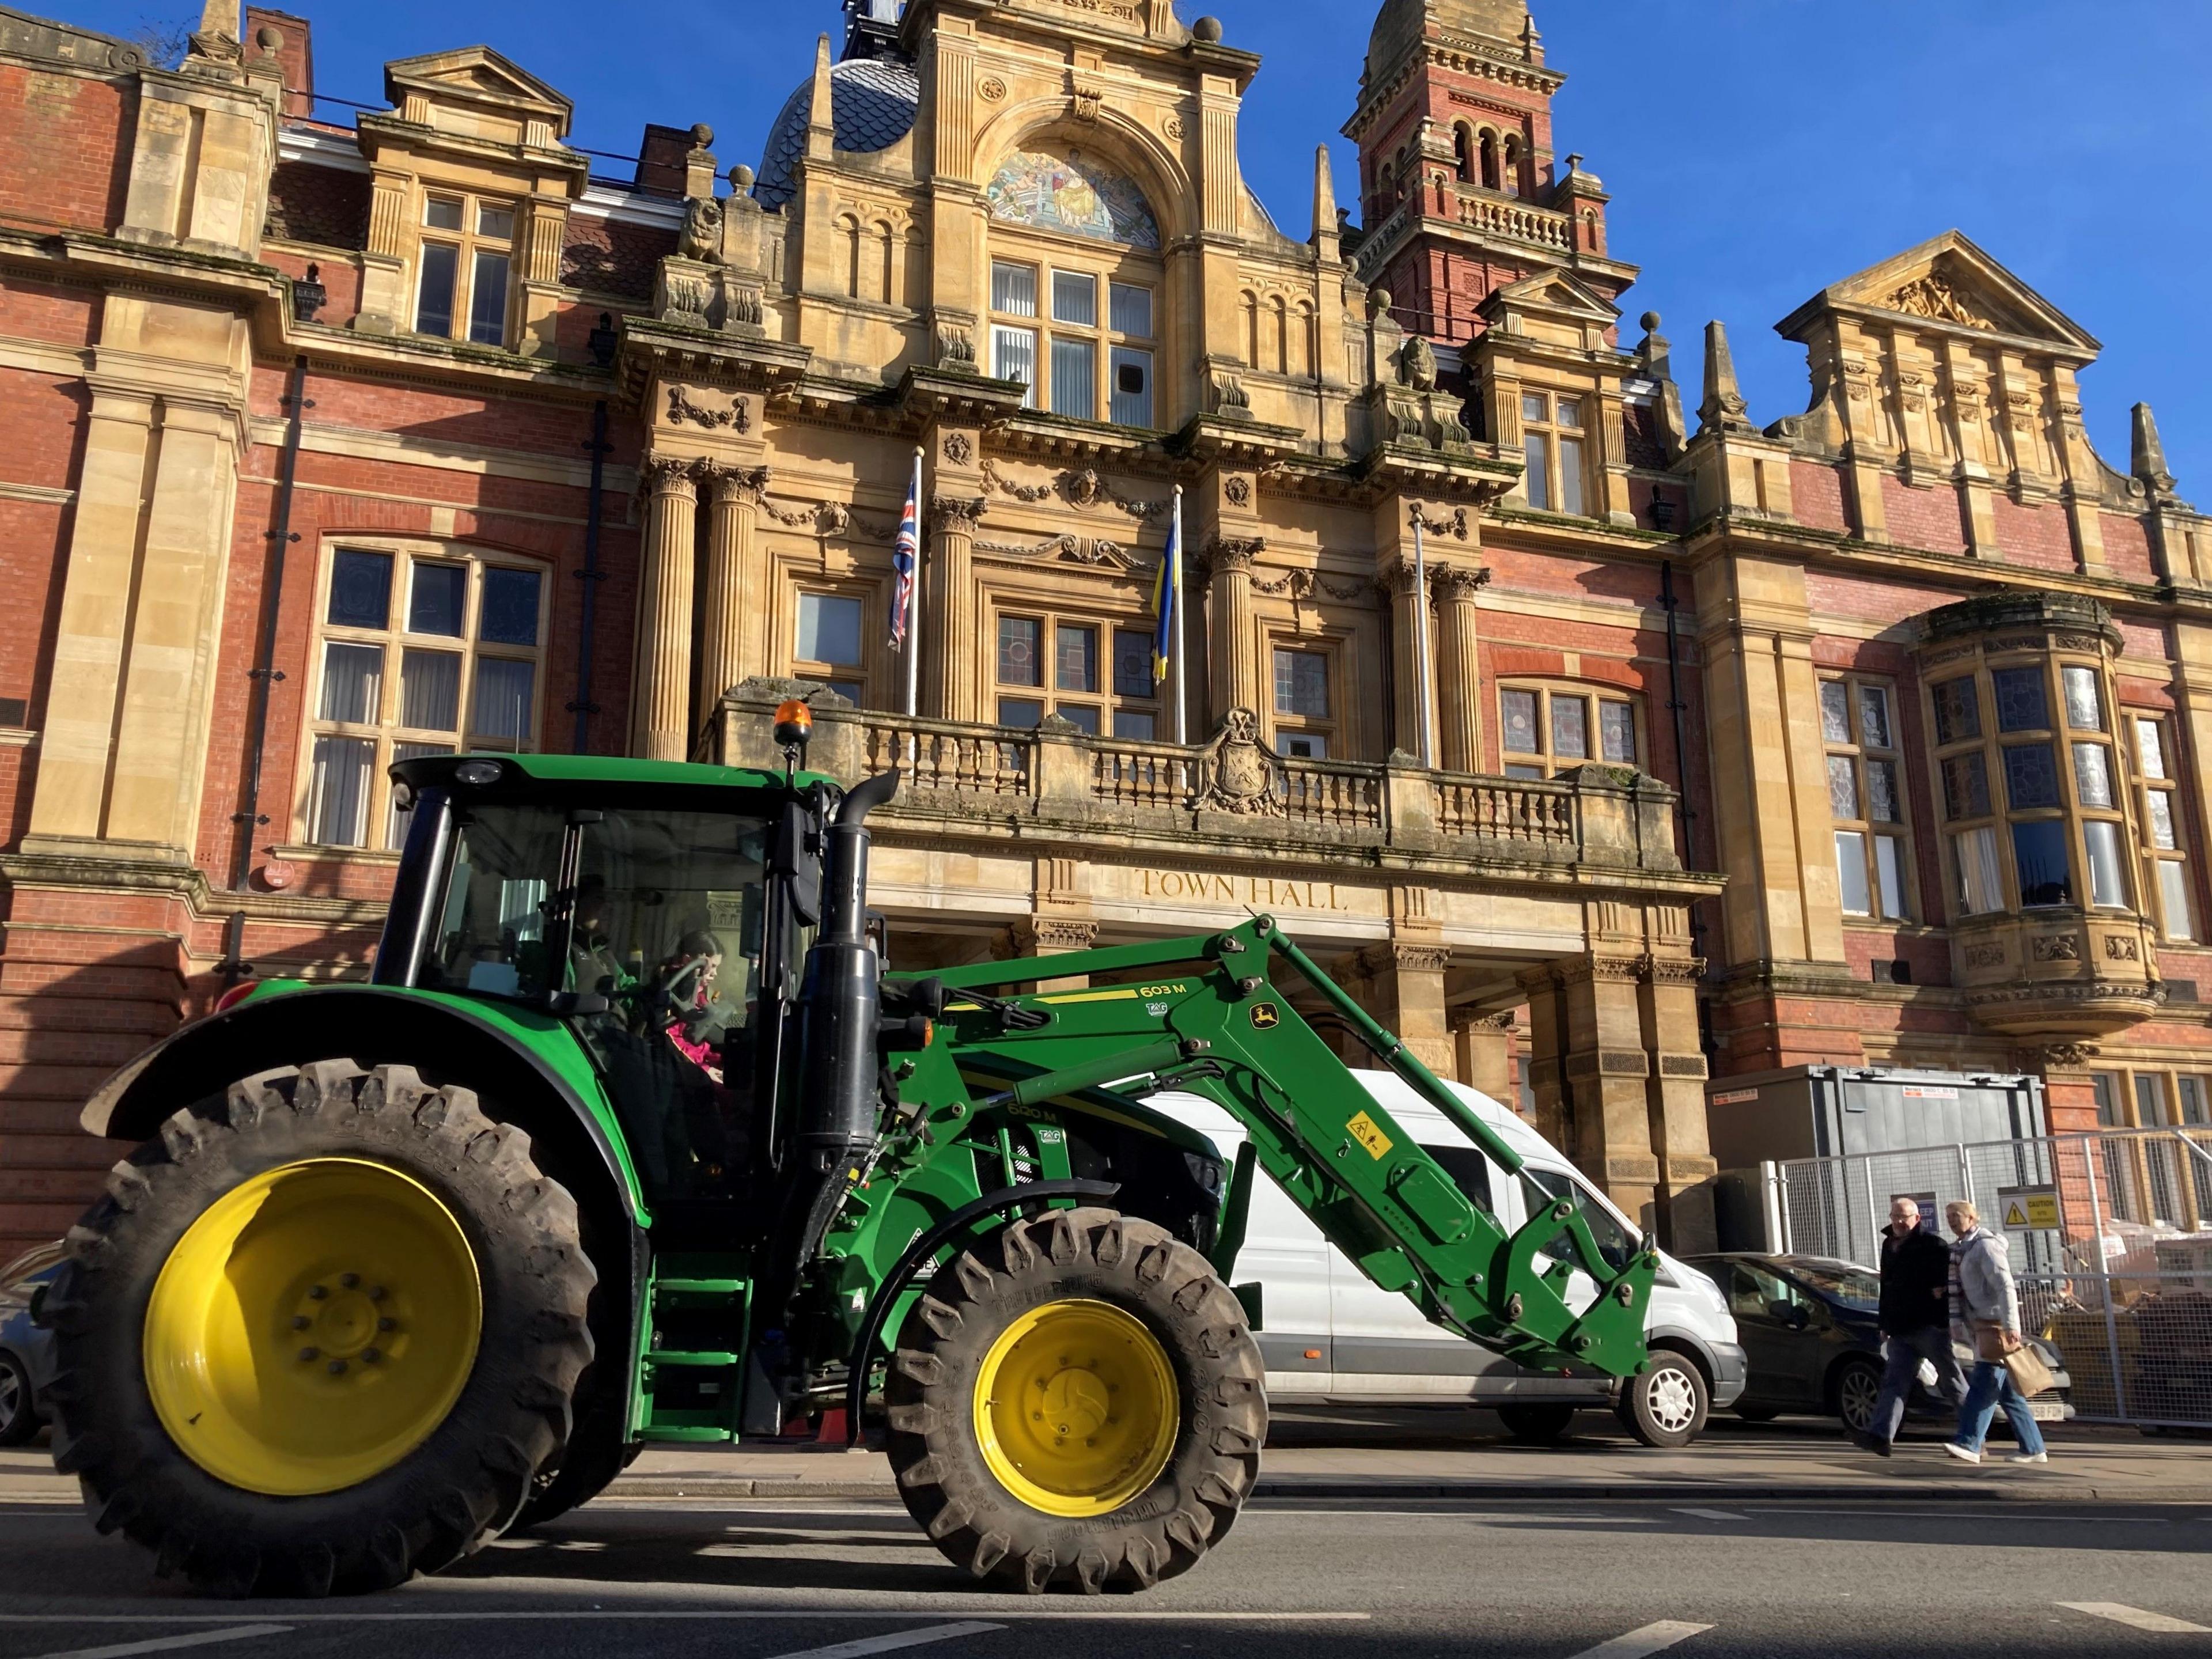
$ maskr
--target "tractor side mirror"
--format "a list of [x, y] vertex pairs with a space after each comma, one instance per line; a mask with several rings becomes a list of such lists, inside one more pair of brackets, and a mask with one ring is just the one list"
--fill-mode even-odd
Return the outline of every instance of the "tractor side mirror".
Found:
[[791, 802], [785, 805], [770, 850], [769, 874], [783, 879], [798, 921], [803, 926], [817, 925], [821, 911], [821, 870], [818, 828], [814, 819], [799, 803]]

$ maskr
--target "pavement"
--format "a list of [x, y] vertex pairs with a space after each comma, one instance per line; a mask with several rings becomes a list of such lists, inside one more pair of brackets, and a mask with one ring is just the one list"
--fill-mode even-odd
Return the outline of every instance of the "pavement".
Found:
[[2056, 1427], [2047, 1468], [1954, 1466], [1930, 1424], [1885, 1462], [1853, 1451], [1824, 1423], [1717, 1421], [1697, 1446], [1671, 1455], [1638, 1448], [1595, 1415], [1563, 1447], [1537, 1451], [1507, 1444], [1494, 1418], [1461, 1408], [1279, 1412], [1260, 1493], [1196, 1569], [1141, 1596], [1026, 1598], [981, 1587], [941, 1557], [897, 1504], [879, 1455], [792, 1447], [650, 1452], [603, 1498], [526, 1535], [503, 1539], [445, 1575], [352, 1601], [219, 1602], [156, 1578], [143, 1551], [94, 1531], [41, 1447], [0, 1453], [0, 1659], [104, 1659], [205, 1649], [208, 1659], [601, 1659], [611, 1647], [651, 1659], [843, 1659], [909, 1650], [925, 1659], [1126, 1659], [1128, 1655], [1276, 1659], [1294, 1642], [1313, 1659], [1779, 1659], [1939, 1653], [1946, 1659], [2054, 1659], [2212, 1650], [2212, 1443], [2082, 1427]]

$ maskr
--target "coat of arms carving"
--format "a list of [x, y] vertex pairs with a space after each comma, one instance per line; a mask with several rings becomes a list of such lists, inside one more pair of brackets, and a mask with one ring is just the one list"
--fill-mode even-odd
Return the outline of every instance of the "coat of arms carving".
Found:
[[1284, 774], [1280, 761], [1261, 743], [1259, 718], [1251, 709], [1236, 707], [1229, 711], [1212, 739], [1200, 752], [1193, 806], [1243, 816], [1285, 817], [1285, 808], [1280, 785]]

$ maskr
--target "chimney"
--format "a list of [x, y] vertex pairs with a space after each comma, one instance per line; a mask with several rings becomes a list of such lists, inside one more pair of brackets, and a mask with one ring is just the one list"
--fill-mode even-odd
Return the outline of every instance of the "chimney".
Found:
[[314, 86], [310, 23], [307, 18], [268, 8], [248, 6], [245, 13], [246, 41], [251, 47], [264, 26], [276, 29], [283, 39], [277, 52], [285, 91], [281, 111], [286, 118], [312, 118]]
[[640, 193], [681, 200], [686, 194], [687, 159], [694, 147], [693, 130], [648, 123], [643, 132], [635, 185]]

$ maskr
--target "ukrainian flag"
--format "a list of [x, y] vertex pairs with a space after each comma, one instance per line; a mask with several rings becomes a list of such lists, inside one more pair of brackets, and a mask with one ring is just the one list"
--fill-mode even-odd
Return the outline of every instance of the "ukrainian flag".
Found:
[[1156, 574], [1152, 602], [1157, 620], [1152, 653], [1153, 675], [1156, 685], [1165, 682], [1172, 657], [1176, 611], [1180, 603], [1182, 532], [1179, 489], [1167, 545]]

